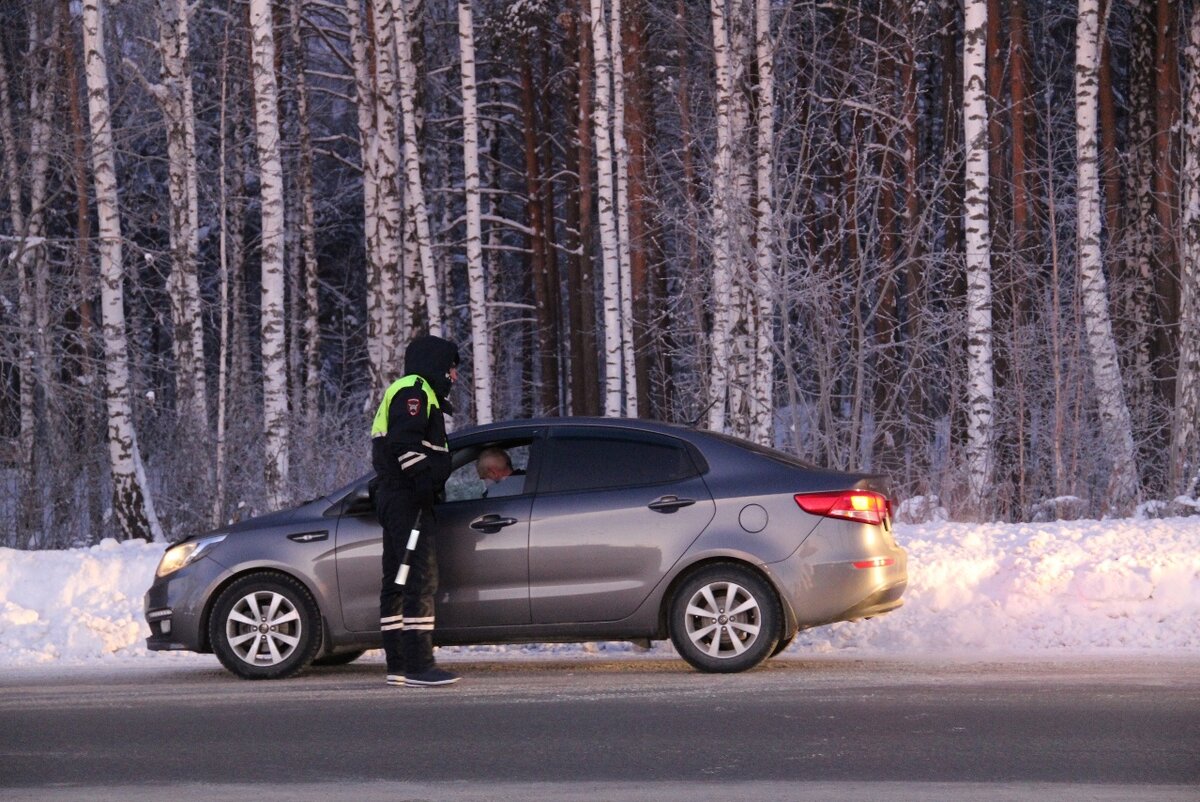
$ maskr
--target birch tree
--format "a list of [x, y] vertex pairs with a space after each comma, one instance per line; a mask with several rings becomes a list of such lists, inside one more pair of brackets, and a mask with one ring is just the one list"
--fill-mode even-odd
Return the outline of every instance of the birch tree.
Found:
[[1186, 86], [1183, 169], [1179, 172], [1183, 183], [1182, 224], [1181, 297], [1179, 339], [1180, 354], [1176, 382], [1176, 393], [1170, 455], [1169, 491], [1195, 497], [1200, 476], [1200, 327], [1200, 10], [1192, 10], [1188, 40], [1184, 53]]
[[299, 148], [299, 169], [298, 184], [301, 206], [301, 251], [303, 258], [303, 271], [297, 295], [302, 288], [302, 314], [304, 377], [304, 408], [309, 425], [314, 425], [319, 411], [320, 369], [320, 349], [317, 242], [316, 237], [316, 216], [314, 192], [314, 150], [311, 131], [309, 90], [306, 73], [307, 68], [306, 43], [302, 33], [301, 1], [297, 0], [291, 5], [290, 25], [293, 50], [296, 54], [295, 83]]
[[1101, 226], [1097, 133], [1098, 69], [1100, 25], [1099, 0], [1079, 0], [1076, 40], [1076, 118], [1078, 241], [1079, 270], [1084, 319], [1103, 440], [1111, 465], [1109, 476], [1108, 501], [1114, 510], [1129, 511], [1138, 498], [1138, 474], [1129, 413], [1125, 401], [1108, 307], [1107, 291], [1100, 244]]
[[730, 268], [732, 257], [728, 205], [732, 194], [733, 144], [731, 134], [731, 112], [733, 85], [729, 62], [730, 50], [725, 0], [712, 0], [710, 8], [716, 85], [715, 151], [713, 156], [711, 204], [712, 246], [712, 287], [711, 292], [712, 322], [709, 340], [710, 350], [708, 428], [714, 431], [724, 431], [726, 424], [726, 399], [729, 381], [728, 375], [730, 354], [732, 281]]
[[250, 0], [251, 50], [253, 65], [256, 147], [259, 161], [262, 223], [261, 228], [261, 344], [263, 379], [263, 417], [265, 440], [265, 479], [269, 503], [277, 508], [286, 503], [289, 472], [289, 441], [285, 313], [284, 192], [280, 145], [278, 90], [275, 69], [275, 48], [270, 0]]
[[612, 62], [608, 32], [608, 22], [603, 0], [591, 0], [591, 32], [595, 66], [595, 99], [594, 112], [595, 150], [597, 173], [599, 230], [601, 239], [604, 324], [604, 415], [621, 416], [624, 400], [622, 379], [624, 367], [621, 332], [620, 268], [620, 244], [617, 217], [611, 124], [612, 106]]
[[113, 513], [123, 537], [165, 541], [149, 491], [140, 454], [133, 416], [124, 305], [123, 250], [109, 93], [109, 81], [105, 48], [102, 0], [82, 0], [84, 50], [99, 238], [101, 305], [108, 425], [108, 446], [112, 483]]
[[482, 213], [479, 158], [479, 129], [476, 76], [473, 0], [458, 0], [459, 47], [463, 110], [464, 185], [466, 210], [466, 247], [470, 308], [470, 327], [472, 342], [472, 369], [475, 422], [480, 424], [492, 422], [492, 372], [486, 285], [482, 248]]
[[612, 113], [613, 153], [615, 161], [615, 210], [618, 247], [620, 346], [623, 381], [623, 400], [624, 414], [635, 418], [638, 413], [637, 373], [634, 359], [632, 285], [629, 219], [629, 150], [625, 131], [626, 113], [626, 99], [622, 28], [622, 0], [610, 0], [610, 36], [613, 109]]
[[[176, 406], [196, 433], [207, 432], [208, 412], [202, 317], [198, 276], [199, 244], [199, 202], [196, 147], [195, 110], [190, 61], [189, 10], [186, 0], [158, 0], [159, 34], [158, 50], [161, 63], [161, 81], [146, 85], [161, 108], [166, 125], [168, 152], [169, 239], [171, 252], [171, 271], [168, 279], [176, 370]], [[141, 76], [135, 65], [131, 64], [132, 71]]]
[[775, 102], [774, 97], [774, 46], [771, 34], [770, 0], [755, 0], [755, 51], [758, 76], [756, 121], [757, 135], [755, 156], [756, 168], [757, 199], [755, 241], [755, 277], [753, 298], [756, 339], [754, 346], [749, 431], [755, 441], [764, 445], [773, 445], [773, 404], [772, 391], [774, 364], [773, 300], [776, 294], [776, 283], [774, 279], [774, 214], [773, 163]]
[[[401, 346], [407, 335], [404, 308], [402, 303], [401, 242], [403, 236], [402, 197], [400, 180], [399, 107], [395, 38], [396, 0], [371, 0], [373, 38], [371, 55], [355, 38], [357, 23], [352, 20], [352, 39], [357, 70], [368, 71], [370, 81], [358, 76], [359, 123], [364, 138], [362, 154], [364, 175], [365, 223], [368, 260], [368, 335], [372, 369], [373, 397], [377, 396], [401, 371]], [[372, 76], [369, 72], [370, 64], [375, 68]], [[346, 0], [356, 6], [358, 0]]]
[[409, 13], [407, 0], [394, 0], [397, 4], [395, 15], [395, 35], [397, 47], [397, 70], [403, 125], [403, 165], [405, 176], [405, 196], [407, 212], [415, 226], [417, 251], [423, 283], [424, 301], [430, 333], [442, 334], [443, 322], [438, 277], [432, 249], [432, 235], [421, 170], [416, 114], [416, 96], [417, 70], [413, 58]]
[[963, 199], [967, 286], [966, 297], [967, 349], [967, 442], [965, 450], [969, 505], [980, 512], [991, 481], [994, 391], [992, 345], [991, 243], [989, 221], [989, 165], [986, 66], [987, 0], [966, 0], [964, 7], [963, 84], [963, 125], [965, 145], [965, 184]]

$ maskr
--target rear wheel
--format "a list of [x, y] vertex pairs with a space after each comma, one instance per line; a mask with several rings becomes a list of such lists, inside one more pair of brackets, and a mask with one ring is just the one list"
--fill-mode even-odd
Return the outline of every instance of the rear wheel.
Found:
[[782, 616], [778, 597], [772, 588], [755, 573], [744, 567], [731, 564], [718, 564], [703, 569], [682, 583], [677, 589], [671, 601], [669, 625], [671, 638], [678, 652], [692, 666], [704, 672], [731, 673], [751, 669], [773, 654], [780, 637]]
[[311, 663], [322, 643], [321, 621], [315, 601], [306, 587], [292, 577], [275, 573], [260, 573], [246, 576], [232, 583], [217, 598], [209, 624], [209, 635], [213, 650], [225, 668], [244, 679], [279, 679], [294, 675]]

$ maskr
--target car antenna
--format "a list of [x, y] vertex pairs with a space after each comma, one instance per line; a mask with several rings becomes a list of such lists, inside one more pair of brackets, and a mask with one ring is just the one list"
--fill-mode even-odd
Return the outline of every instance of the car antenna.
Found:
[[700, 422], [712, 407], [716, 405], [719, 399], [715, 399], [707, 405], [695, 418], [688, 421], [687, 426], [690, 428], [696, 428]]

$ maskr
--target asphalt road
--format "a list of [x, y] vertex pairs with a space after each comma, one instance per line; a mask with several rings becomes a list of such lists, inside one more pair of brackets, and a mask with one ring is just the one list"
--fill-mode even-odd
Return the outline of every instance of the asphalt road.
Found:
[[687, 799], [709, 798], [976, 799], [1172, 799], [1200, 800], [1200, 659], [1146, 659], [974, 662], [808, 659], [780, 658], [744, 675], [721, 676], [697, 674], [678, 661], [647, 659], [454, 662], [466, 679], [452, 689], [387, 688], [378, 662], [323, 669], [283, 682], [242, 682], [207, 664], [158, 665], [123, 674], [110, 669], [28, 670], [0, 679], [0, 798], [7, 799], [300, 799]]

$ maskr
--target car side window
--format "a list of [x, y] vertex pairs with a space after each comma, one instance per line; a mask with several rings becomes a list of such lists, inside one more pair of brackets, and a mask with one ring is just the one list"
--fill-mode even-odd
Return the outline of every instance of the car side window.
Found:
[[578, 491], [644, 485], [681, 480], [698, 474], [687, 449], [676, 440], [648, 436], [628, 436], [604, 434], [573, 434], [553, 437], [553, 456], [548, 475], [543, 474], [543, 483], [548, 491]]
[[[508, 441], [484, 445], [475, 445], [456, 450], [452, 456], [453, 469], [446, 483], [444, 500], [448, 502], [477, 499], [505, 495], [517, 495], [527, 491], [524, 487], [525, 473], [529, 464], [532, 446], [529, 439], [518, 441]], [[511, 461], [514, 474], [490, 484], [479, 476], [478, 459], [486, 448], [503, 449]]]

